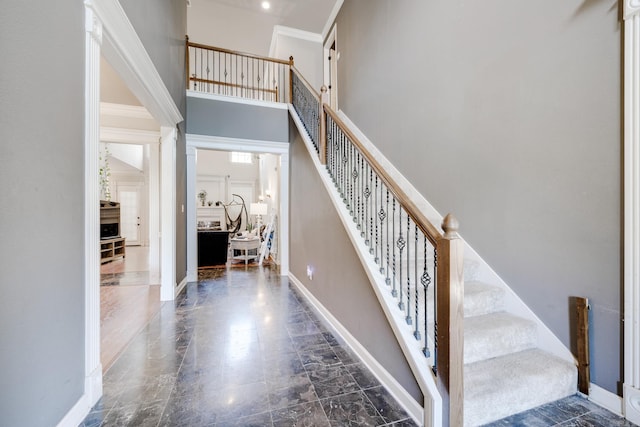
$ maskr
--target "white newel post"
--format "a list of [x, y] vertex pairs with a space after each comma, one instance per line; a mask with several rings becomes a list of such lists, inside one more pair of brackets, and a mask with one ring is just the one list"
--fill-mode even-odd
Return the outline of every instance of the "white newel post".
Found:
[[626, 419], [640, 425], [640, 0], [625, 0], [624, 7], [625, 56], [624, 77], [625, 81], [624, 98], [624, 118], [625, 216], [625, 256], [624, 279], [625, 283], [624, 312], [624, 412]]
[[100, 130], [99, 126], [100, 102], [100, 64], [102, 37], [102, 23], [91, 8], [91, 3], [86, 1], [85, 16], [85, 28], [86, 32], [85, 43], [85, 165], [85, 215], [84, 221], [85, 247], [85, 341], [85, 395], [88, 400], [89, 407], [93, 407], [102, 395], [102, 368], [100, 358], [100, 279], [99, 274], [100, 268], [99, 249], [100, 245], [99, 224], [100, 197], [99, 192], [99, 140]]

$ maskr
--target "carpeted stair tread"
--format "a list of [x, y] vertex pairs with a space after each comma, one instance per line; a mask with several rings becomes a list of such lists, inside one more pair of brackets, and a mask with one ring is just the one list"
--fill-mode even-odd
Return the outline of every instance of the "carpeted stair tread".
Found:
[[465, 426], [477, 426], [497, 420], [576, 393], [577, 373], [575, 365], [536, 348], [466, 365], [464, 369], [465, 392], [464, 409]]
[[504, 312], [499, 312], [479, 316], [467, 317], [464, 321], [464, 363], [470, 363], [532, 348], [536, 345], [537, 337], [537, 329], [535, 323], [520, 317]]
[[464, 313], [465, 317], [477, 316], [503, 310], [504, 308], [504, 290], [498, 287], [475, 281], [465, 282], [464, 289]]

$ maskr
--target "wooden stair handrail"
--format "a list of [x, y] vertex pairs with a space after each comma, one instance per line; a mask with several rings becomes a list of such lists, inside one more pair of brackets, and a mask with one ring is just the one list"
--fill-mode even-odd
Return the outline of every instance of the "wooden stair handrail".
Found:
[[187, 37], [187, 47], [194, 47], [203, 49], [210, 50], [242, 56], [250, 58], [255, 59], [278, 63], [286, 65], [291, 65], [293, 61], [289, 60], [285, 60], [274, 58], [262, 56], [244, 52], [231, 50], [208, 45], [193, 42], [189, 42]]
[[387, 173], [377, 160], [372, 156], [356, 136], [327, 104], [323, 104], [323, 109], [341, 129], [360, 152], [360, 154], [364, 157], [381, 180], [398, 201], [415, 223], [425, 235], [432, 245], [436, 246], [439, 239], [443, 238], [443, 233], [438, 230], [428, 219], [400, 187]]

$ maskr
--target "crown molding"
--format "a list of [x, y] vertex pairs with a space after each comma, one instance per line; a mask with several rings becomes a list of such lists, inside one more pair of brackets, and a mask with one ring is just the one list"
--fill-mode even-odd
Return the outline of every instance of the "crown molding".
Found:
[[150, 120], [154, 120], [153, 116], [150, 114], [146, 108], [142, 106], [138, 106], [122, 104], [111, 103], [105, 102], [100, 102], [100, 114], [102, 115], [118, 117], [132, 118]]
[[640, 0], [625, 0], [624, 5], [624, 18], [625, 20], [637, 15], [640, 14]]
[[321, 34], [307, 31], [285, 26], [279, 25], [275, 25], [273, 30], [271, 42], [269, 52], [269, 57], [275, 57], [275, 50], [276, 52], [279, 37], [283, 36], [295, 38], [312, 42], [318, 43], [322, 43], [323, 38]]
[[335, 21], [340, 10], [345, 0], [337, 0], [325, 25], [322, 31], [321, 36], [323, 41], [325, 40], [330, 31], [332, 26]]
[[109, 142], [129, 144], [159, 144], [160, 136], [160, 131], [141, 130], [102, 126], [100, 129], [100, 142]]

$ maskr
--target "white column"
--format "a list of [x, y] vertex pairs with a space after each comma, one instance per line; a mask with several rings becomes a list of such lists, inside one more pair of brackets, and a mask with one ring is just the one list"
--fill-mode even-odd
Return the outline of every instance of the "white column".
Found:
[[149, 154], [149, 261], [150, 275], [157, 278], [160, 274], [160, 167], [159, 144], [146, 144]]
[[84, 275], [85, 285], [85, 396], [90, 408], [98, 401], [102, 394], [102, 368], [100, 360], [100, 263], [99, 255], [100, 241], [99, 228], [100, 209], [99, 184], [100, 85], [100, 55], [102, 39], [102, 24], [88, 4], [85, 10], [85, 137], [85, 213], [84, 224], [85, 246]]
[[176, 291], [176, 259], [175, 255], [176, 237], [176, 149], [176, 128], [162, 126], [161, 131], [161, 242], [161, 301], [169, 301], [174, 300]]
[[278, 226], [279, 236], [278, 243], [279, 241], [280, 272], [282, 276], [287, 276], [289, 272], [289, 154], [280, 154], [280, 179], [281, 187], [279, 190], [279, 198], [280, 202], [279, 211], [279, 228]]
[[624, 279], [625, 283], [624, 308], [624, 396], [624, 413], [626, 418], [636, 424], [640, 424], [640, 0], [624, 0], [625, 63], [624, 78], [625, 79], [624, 104], [625, 123], [624, 130], [625, 204], [625, 256]]
[[187, 248], [187, 281], [192, 282], [197, 280], [197, 229], [196, 225], [197, 219], [197, 211], [194, 203], [196, 191], [196, 170], [197, 166], [196, 162], [197, 158], [196, 154], [197, 152], [196, 148], [192, 146], [187, 146], [186, 151], [186, 186], [187, 214], [186, 218]]

